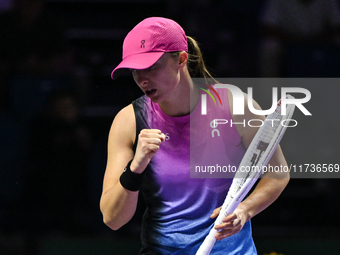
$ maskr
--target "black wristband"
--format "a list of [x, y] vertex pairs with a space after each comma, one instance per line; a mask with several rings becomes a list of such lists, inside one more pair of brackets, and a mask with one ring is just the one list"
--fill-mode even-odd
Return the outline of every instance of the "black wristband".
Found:
[[128, 190], [133, 191], [137, 191], [141, 189], [143, 181], [144, 173], [145, 172], [138, 174], [140, 173], [135, 173], [131, 171], [130, 167], [132, 160], [127, 164], [127, 165], [124, 170], [124, 171], [120, 177], [120, 182], [123, 187]]

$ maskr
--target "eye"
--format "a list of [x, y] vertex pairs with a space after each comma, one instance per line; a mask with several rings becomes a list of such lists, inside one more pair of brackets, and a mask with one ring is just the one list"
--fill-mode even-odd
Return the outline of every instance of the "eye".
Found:
[[152, 70], [156, 68], [157, 67], [156, 63], [154, 64], [148, 68], [148, 69]]
[[134, 74], [138, 71], [135, 69], [131, 69], [129, 70], [133, 73], [131, 74]]

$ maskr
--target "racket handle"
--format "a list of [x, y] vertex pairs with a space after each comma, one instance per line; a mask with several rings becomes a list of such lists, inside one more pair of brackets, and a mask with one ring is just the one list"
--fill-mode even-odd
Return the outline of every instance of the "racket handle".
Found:
[[215, 235], [217, 232], [217, 230], [213, 228], [213, 229], [210, 230], [209, 234], [208, 234], [203, 242], [196, 253], [196, 255], [209, 255], [216, 241], [215, 236]]

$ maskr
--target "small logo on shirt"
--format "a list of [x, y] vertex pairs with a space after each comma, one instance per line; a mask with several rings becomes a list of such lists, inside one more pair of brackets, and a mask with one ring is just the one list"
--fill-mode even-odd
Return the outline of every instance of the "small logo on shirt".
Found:
[[169, 140], [170, 138], [170, 137], [169, 133], [166, 133], [165, 136], [165, 140]]

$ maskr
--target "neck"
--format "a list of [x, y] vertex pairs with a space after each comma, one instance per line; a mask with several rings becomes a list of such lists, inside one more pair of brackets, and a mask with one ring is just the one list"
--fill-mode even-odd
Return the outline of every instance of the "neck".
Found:
[[199, 91], [194, 84], [189, 74], [179, 85], [179, 87], [174, 96], [170, 99], [159, 103], [160, 107], [164, 113], [170, 116], [176, 117], [183, 116], [190, 114], [196, 107], [198, 103], [199, 99]]

